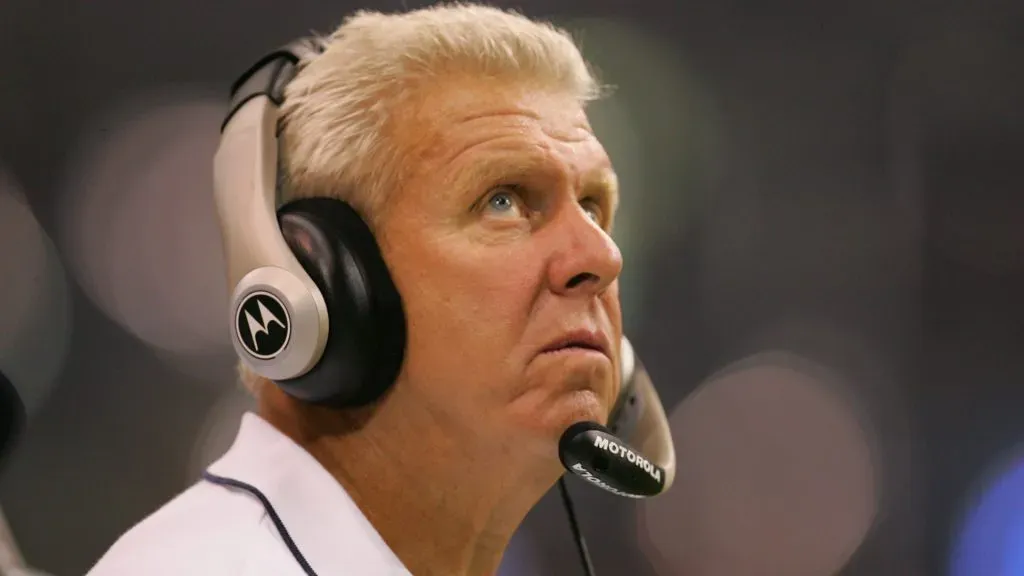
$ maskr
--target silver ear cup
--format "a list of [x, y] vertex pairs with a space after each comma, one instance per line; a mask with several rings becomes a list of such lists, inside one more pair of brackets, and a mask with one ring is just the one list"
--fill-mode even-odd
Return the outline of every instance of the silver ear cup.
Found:
[[329, 330], [329, 319], [325, 301], [317, 289], [286, 270], [272, 266], [264, 266], [251, 271], [237, 283], [231, 299], [231, 328], [235, 350], [240, 359], [254, 372], [273, 381], [283, 381], [301, 376], [307, 372], [320, 360], [326, 344]]

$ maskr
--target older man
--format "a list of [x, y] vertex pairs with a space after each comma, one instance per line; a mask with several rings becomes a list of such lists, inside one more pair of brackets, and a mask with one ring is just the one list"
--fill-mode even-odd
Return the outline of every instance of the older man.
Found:
[[[93, 569], [91, 575], [408, 574], [450, 576], [495, 574], [511, 536], [534, 505], [564, 472], [558, 457], [559, 436], [576, 421], [606, 422], [619, 392], [621, 321], [617, 281], [623, 260], [609, 233], [618, 200], [616, 174], [588, 122], [584, 106], [601, 92], [570, 37], [555, 27], [492, 8], [456, 4], [398, 14], [358, 13], [299, 61], [277, 107], [261, 111], [236, 98], [237, 119], [230, 119], [218, 162], [218, 195], [231, 284], [236, 287], [237, 339], [243, 379], [259, 399], [259, 411], [244, 418], [234, 447], [198, 483], [124, 535]], [[262, 215], [273, 199], [240, 200], [259, 187], [278, 187], [281, 229]], [[276, 140], [253, 146], [262, 126], [280, 134], [280, 187], [266, 159], [276, 154]], [[258, 164], [256, 173], [227, 174], [248, 162]]]

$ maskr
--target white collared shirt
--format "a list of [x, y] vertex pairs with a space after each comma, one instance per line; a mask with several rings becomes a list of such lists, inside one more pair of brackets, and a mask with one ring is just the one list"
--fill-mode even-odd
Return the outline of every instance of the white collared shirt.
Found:
[[[264, 495], [305, 560], [318, 576], [411, 576], [342, 487], [309, 453], [255, 414], [244, 414], [237, 437], [229, 451], [209, 468], [210, 473], [252, 485]], [[258, 498], [242, 490], [200, 481], [128, 531], [108, 551], [86, 576], [302, 576], [306, 574]]]

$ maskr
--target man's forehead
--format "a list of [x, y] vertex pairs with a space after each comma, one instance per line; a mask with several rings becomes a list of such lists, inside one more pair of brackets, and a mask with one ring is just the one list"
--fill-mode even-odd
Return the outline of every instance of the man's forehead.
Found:
[[527, 145], [508, 145], [479, 150], [477, 154], [464, 153], [462, 161], [453, 167], [455, 174], [482, 180], [522, 177], [536, 177], [548, 179], [568, 180], [568, 183], [583, 190], [595, 192], [618, 192], [618, 178], [612, 166], [606, 157], [589, 154], [559, 158], [530, 149]]
[[[471, 185], [490, 180], [528, 175], [572, 178], [574, 185], [593, 193], [607, 193], [616, 204], [618, 192], [617, 177], [603, 147], [591, 130], [583, 105], [569, 94], [549, 91], [499, 80], [459, 79], [443, 80], [417, 94], [416, 116], [399, 129], [412, 147], [412, 158], [421, 166], [411, 167], [414, 172], [424, 171], [440, 177], [449, 185]], [[551, 153], [556, 147], [561, 153]]]

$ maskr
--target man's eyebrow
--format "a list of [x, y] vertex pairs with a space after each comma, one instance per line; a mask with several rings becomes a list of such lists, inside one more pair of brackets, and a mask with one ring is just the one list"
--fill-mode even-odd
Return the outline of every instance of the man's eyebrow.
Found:
[[[453, 193], [463, 193], [475, 187], [486, 187], [523, 177], [547, 174], [554, 176], [558, 174], [559, 169], [543, 156], [515, 153], [511, 149], [504, 153], [500, 151], [479, 160], [463, 170], [457, 170], [450, 179], [448, 185]], [[609, 204], [607, 208], [613, 213], [617, 210], [619, 202], [619, 189], [617, 175], [610, 166], [603, 165], [592, 169], [581, 176], [580, 183], [582, 196], [605, 198]], [[474, 192], [485, 193], [484, 188]]]
[[[525, 155], [509, 150], [504, 152], [499, 151], [475, 162], [465, 169], [456, 171], [450, 179], [449, 185], [456, 191], [460, 192], [478, 186], [488, 186], [498, 183], [502, 180], [508, 180], [540, 172], [555, 172], [548, 160], [531, 155]], [[480, 194], [487, 190], [479, 190]]]

